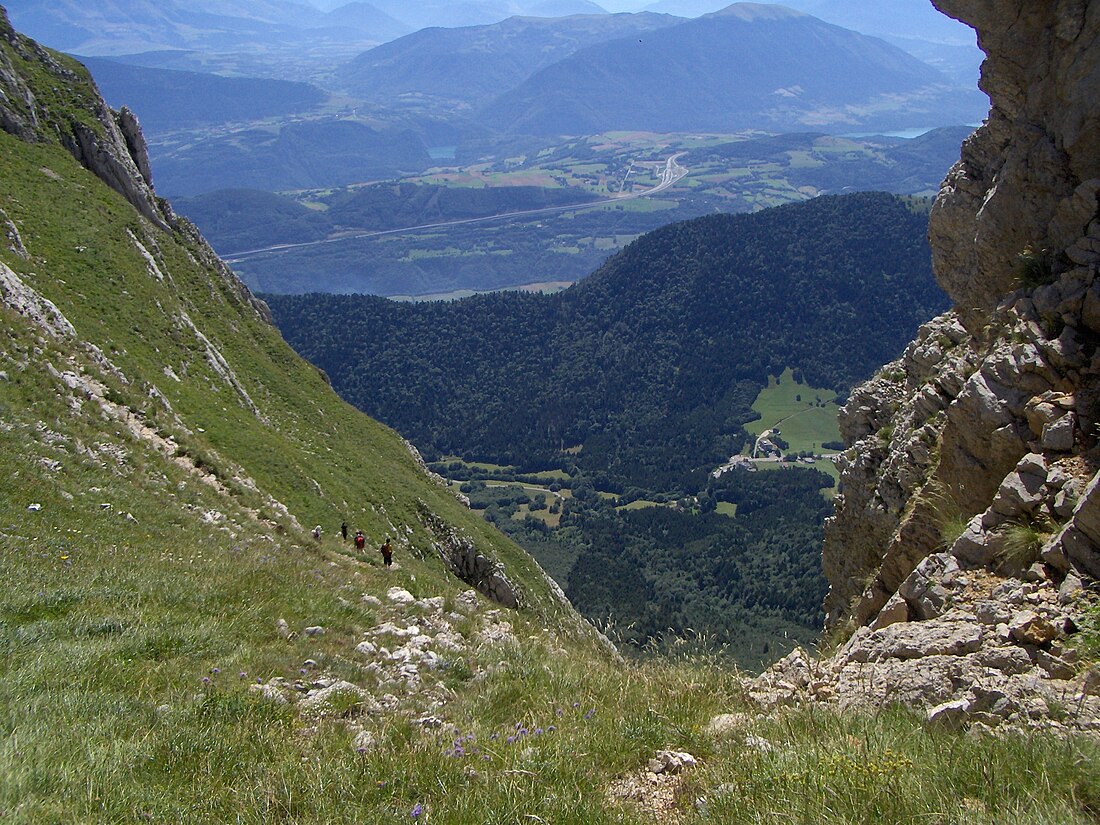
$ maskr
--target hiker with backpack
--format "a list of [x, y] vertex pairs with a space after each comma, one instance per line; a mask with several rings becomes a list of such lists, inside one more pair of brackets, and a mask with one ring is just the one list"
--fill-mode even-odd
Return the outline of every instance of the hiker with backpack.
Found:
[[393, 549], [388, 536], [382, 546], [381, 545], [380, 551], [383, 558], [384, 565], [389, 568], [392, 564]]
[[362, 551], [365, 547], [365, 537], [362, 530], [358, 530], [354, 538], [354, 544], [356, 549]]

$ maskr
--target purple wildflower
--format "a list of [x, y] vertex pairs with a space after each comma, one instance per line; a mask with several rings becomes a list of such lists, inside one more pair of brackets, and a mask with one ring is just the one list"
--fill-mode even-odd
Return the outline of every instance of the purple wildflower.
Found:
[[514, 736], [508, 736], [506, 740], [507, 745], [508, 744], [512, 744], [516, 741], [516, 737]]
[[242, 671], [239, 674], [239, 679], [243, 680], [248, 678], [248, 674], [246, 672]]
[[415, 819], [420, 817], [423, 812], [423, 808], [422, 804], [418, 802], [413, 808], [411, 812], [411, 818]]
[[203, 686], [209, 686], [211, 683], [211, 679], [208, 677], [203, 677], [202, 682]]

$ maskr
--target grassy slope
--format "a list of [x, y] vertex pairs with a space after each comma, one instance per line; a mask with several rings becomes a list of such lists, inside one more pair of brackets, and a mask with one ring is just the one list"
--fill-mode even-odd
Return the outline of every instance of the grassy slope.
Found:
[[[190, 260], [202, 250], [148, 229], [125, 203], [53, 146], [29, 146], [0, 135], [1, 206], [33, 256], [25, 261], [1, 244], [0, 259], [45, 296], [119, 369], [113, 374], [78, 340], [49, 337], [7, 308], [0, 308], [0, 529], [0, 652], [0, 817], [12, 823], [139, 822], [346, 823], [411, 821], [414, 805], [423, 805], [422, 820], [437, 823], [605, 823], [645, 821], [634, 808], [609, 802], [606, 790], [616, 777], [638, 770], [659, 747], [686, 748], [702, 760], [677, 791], [685, 822], [1089, 822], [1100, 808], [1096, 747], [1036, 737], [1005, 742], [930, 732], [902, 713], [855, 718], [808, 710], [744, 720], [741, 727], [776, 744], [769, 754], [745, 746], [742, 735], [717, 744], [701, 734], [712, 713], [743, 709], [735, 674], [703, 661], [621, 666], [598, 653], [567, 612], [555, 607], [529, 561], [440, 489], [426, 483], [393, 434], [350, 409], [250, 311], [233, 285]], [[438, 733], [422, 733], [400, 715], [377, 721], [378, 748], [360, 756], [339, 724], [308, 724], [283, 707], [254, 698], [243, 686], [254, 678], [295, 677], [306, 657], [344, 679], [361, 676], [348, 649], [380, 616], [357, 597], [400, 584], [419, 596], [453, 596], [462, 586], [442, 571], [414, 514], [421, 499], [503, 561], [525, 589], [533, 608], [511, 616], [520, 644], [456, 655], [442, 678], [454, 697], [438, 712], [449, 724]], [[374, 557], [351, 559], [331, 536], [343, 516], [372, 536], [411, 527], [398, 551], [400, 570], [382, 571]], [[104, 381], [109, 399], [179, 444], [179, 458], [159, 452], [60, 374]], [[195, 334], [177, 321], [184, 309], [226, 359], [265, 417], [262, 423], [210, 365]], [[302, 524], [324, 523], [328, 532], [318, 548], [268, 498], [282, 500]], [[274, 631], [279, 617], [293, 626], [324, 625], [325, 636], [284, 641]], [[452, 757], [453, 725], [483, 747], [479, 756]], [[151, 250], [166, 281], [151, 276], [127, 229]], [[222, 490], [193, 470], [192, 458], [217, 471]], [[519, 723], [532, 731], [516, 745], [506, 742]], [[174, 413], [149, 396], [153, 385], [165, 395]]]

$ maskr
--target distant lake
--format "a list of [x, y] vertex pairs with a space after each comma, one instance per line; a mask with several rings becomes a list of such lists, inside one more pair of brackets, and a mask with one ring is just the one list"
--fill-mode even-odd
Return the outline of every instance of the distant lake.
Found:
[[453, 160], [456, 155], [457, 146], [440, 146], [436, 147], [429, 147], [427, 151], [431, 159], [436, 160]]

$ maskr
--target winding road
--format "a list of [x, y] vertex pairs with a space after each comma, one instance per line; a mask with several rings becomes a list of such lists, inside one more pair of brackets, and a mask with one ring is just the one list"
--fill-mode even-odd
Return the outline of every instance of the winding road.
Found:
[[687, 153], [681, 152], [669, 157], [660, 173], [660, 182], [652, 188], [639, 192], [634, 192], [574, 205], [548, 207], [510, 212], [475, 218], [461, 219], [387, 230], [357, 231], [346, 232], [315, 241], [277, 245], [225, 254], [221, 256], [224, 261], [231, 264], [266, 255], [275, 255], [293, 251], [364, 238], [404, 234], [452, 226], [473, 224], [522, 217], [527, 217], [571, 211], [579, 211], [624, 201], [653, 196], [667, 190], [688, 174], [689, 169], [679, 164], [678, 159]]

